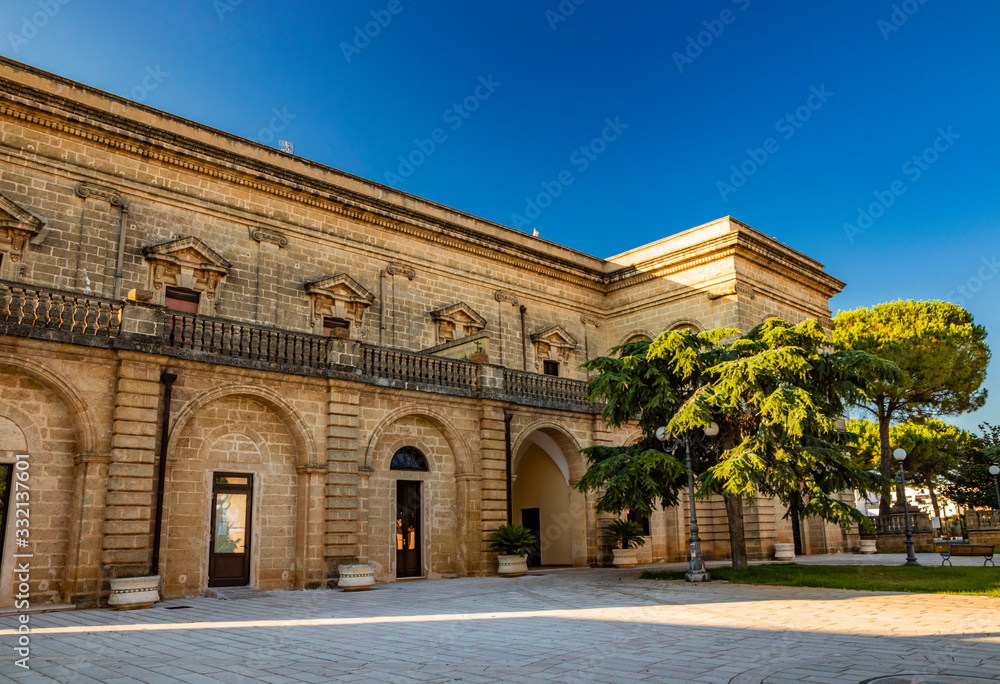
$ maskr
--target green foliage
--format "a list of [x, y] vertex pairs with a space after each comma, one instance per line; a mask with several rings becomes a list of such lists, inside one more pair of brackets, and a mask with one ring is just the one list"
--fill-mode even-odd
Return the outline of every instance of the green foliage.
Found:
[[[839, 349], [863, 351], [893, 362], [901, 369], [902, 377], [872, 382], [865, 390], [863, 399], [853, 403], [871, 414], [879, 425], [880, 445], [879, 465], [882, 475], [888, 477], [892, 471], [890, 425], [907, 419], [959, 414], [980, 408], [986, 401], [986, 390], [981, 388], [990, 358], [985, 328], [975, 324], [972, 315], [961, 307], [946, 302], [902, 300], [840, 313], [834, 319], [834, 341]], [[882, 495], [882, 511], [888, 510], [888, 487]]]
[[[619, 513], [627, 509], [648, 515], [655, 504], [674, 505], [687, 472], [675, 453], [664, 453], [653, 434], [662, 425], [675, 440], [670, 449], [676, 452], [682, 435], [690, 435], [700, 495], [727, 494], [750, 500], [759, 495], [774, 496], [806, 516], [815, 515], [843, 524], [869, 525], [866, 517], [836, 494], [848, 490], [870, 492], [884, 485], [884, 480], [854, 463], [849, 446], [851, 435], [835, 426], [849, 403], [861, 401], [872, 386], [901, 377], [896, 365], [861, 351], [833, 350], [820, 324], [811, 320], [795, 325], [773, 318], [743, 335], [729, 328], [700, 333], [683, 330], [662, 333], [654, 342], [631, 342], [615, 349], [616, 357], [599, 357], [584, 365], [598, 374], [589, 385], [589, 398], [606, 400], [603, 417], [613, 427], [637, 421], [644, 438], [635, 446], [586, 448], [589, 469], [578, 485], [581, 492], [603, 491], [597, 510]], [[715, 421], [721, 428], [717, 438], [704, 438], [701, 431]]]
[[942, 493], [961, 507], [981, 507], [996, 508], [998, 504], [993, 476], [987, 471], [991, 465], [1000, 465], [1000, 426], [985, 423], [979, 426], [984, 435], [977, 440], [975, 447], [968, 452], [967, 457], [955, 465], [946, 475], [947, 482], [942, 488]]
[[615, 520], [610, 523], [605, 531], [605, 541], [615, 547], [621, 549], [636, 548], [644, 545], [645, 541], [642, 532], [642, 528], [637, 522], [626, 520]]
[[[991, 567], [890, 566], [806, 566], [794, 564], [770, 564], [751, 567], [745, 570], [735, 571], [729, 568], [712, 569], [713, 576], [733, 583], [881, 591], [958, 594], [1000, 597], [1000, 571]], [[643, 571], [639, 579], [684, 580], [684, 572], [663, 572]]]
[[504, 525], [491, 532], [488, 546], [489, 550], [501, 555], [526, 555], [534, 549], [538, 541], [537, 537], [526, 527], [519, 525]]
[[835, 317], [834, 342], [842, 349], [860, 350], [894, 362], [902, 371], [902, 377], [882, 382], [873, 382], [866, 392], [865, 405], [877, 415], [876, 404], [881, 400], [899, 411], [897, 417], [938, 414], [951, 415], [976, 410], [984, 405], [987, 390], [981, 389], [991, 354], [986, 342], [986, 328], [975, 324], [972, 315], [961, 307], [946, 302], [901, 300], [841, 313]]
[[[934, 484], [936, 478], [957, 467], [961, 460], [976, 448], [975, 436], [965, 430], [936, 419], [921, 420], [890, 425], [890, 441], [893, 448], [903, 448], [907, 454], [905, 469], [914, 476], [913, 483], [927, 487]], [[847, 427], [849, 431], [857, 435], [856, 455], [866, 467], [877, 468], [880, 462], [881, 449], [878, 424], [863, 420], [850, 420]]]

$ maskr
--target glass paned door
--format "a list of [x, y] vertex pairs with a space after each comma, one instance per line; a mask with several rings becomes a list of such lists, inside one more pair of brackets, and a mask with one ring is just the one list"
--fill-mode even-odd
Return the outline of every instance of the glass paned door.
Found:
[[209, 586], [244, 586], [250, 583], [250, 548], [252, 485], [252, 475], [226, 475], [216, 474], [214, 478], [211, 527], [212, 531], [209, 570]]
[[396, 578], [422, 577], [421, 558], [420, 510], [421, 512], [420, 482], [399, 480], [397, 484], [396, 549]]

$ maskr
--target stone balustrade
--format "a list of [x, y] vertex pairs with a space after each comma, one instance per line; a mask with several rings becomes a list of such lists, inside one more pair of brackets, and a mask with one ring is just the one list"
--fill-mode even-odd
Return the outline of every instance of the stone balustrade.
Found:
[[0, 280], [0, 333], [70, 343], [126, 349], [213, 363], [306, 375], [338, 377], [385, 386], [467, 396], [479, 396], [513, 403], [589, 413], [599, 412], [600, 406], [586, 399], [586, 382], [390, 348], [208, 316], [171, 311], [159, 306], [133, 300], [117, 301]]
[[76, 335], [109, 338], [117, 337], [121, 329], [123, 302], [42, 287], [0, 280], [0, 321], [9, 325], [59, 331]]

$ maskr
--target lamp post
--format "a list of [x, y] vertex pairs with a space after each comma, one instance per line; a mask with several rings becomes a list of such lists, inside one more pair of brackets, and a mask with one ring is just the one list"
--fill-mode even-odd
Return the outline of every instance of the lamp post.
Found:
[[989, 473], [993, 476], [996, 492], [998, 506], [998, 510], [1000, 510], [1000, 484], [998, 484], [998, 475], [1000, 475], [1000, 467], [993, 465], [989, 467]]
[[[690, 432], [686, 432], [681, 438], [685, 446], [688, 484], [690, 520], [690, 554], [689, 569], [685, 575], [686, 581], [691, 582], [705, 582], [711, 579], [701, 556], [700, 539], [696, 515], [693, 467], [690, 446]], [[654, 434], [661, 443], [670, 439], [666, 427], [659, 427]], [[719, 426], [713, 422], [704, 429], [704, 434], [709, 437], [713, 437], [719, 433]]]
[[906, 565], [915, 565], [919, 564], [914, 551], [915, 543], [912, 536], [912, 532], [909, 519], [907, 500], [905, 490], [905, 476], [903, 466], [903, 462], [907, 455], [905, 450], [898, 448], [893, 453], [893, 458], [899, 462], [900, 477], [906, 537]]

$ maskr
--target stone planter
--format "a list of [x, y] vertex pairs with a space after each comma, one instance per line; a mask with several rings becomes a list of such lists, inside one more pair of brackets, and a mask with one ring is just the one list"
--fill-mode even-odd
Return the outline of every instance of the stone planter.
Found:
[[374, 584], [375, 580], [375, 568], [374, 564], [367, 563], [363, 564], [340, 565], [338, 587], [344, 591], [350, 592], [355, 591], [364, 591]]
[[525, 574], [528, 570], [526, 555], [498, 555], [498, 575], [505, 577], [519, 577]]
[[623, 549], [615, 548], [612, 549], [613, 557], [613, 566], [621, 568], [633, 568], [637, 563], [637, 553], [635, 548]]
[[877, 539], [860, 539], [860, 553], [868, 555], [877, 553], [876, 552]]
[[775, 552], [774, 559], [777, 561], [792, 561], [795, 557], [794, 543], [775, 543]]
[[160, 599], [159, 591], [160, 575], [139, 577], [110, 579], [111, 592], [108, 603], [112, 607], [121, 610], [137, 609], [150, 607]]
[[488, 354], [481, 352], [476, 352], [471, 355], [471, 362], [479, 364], [484, 364], [488, 363]]

